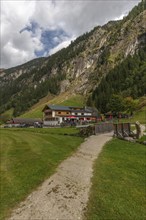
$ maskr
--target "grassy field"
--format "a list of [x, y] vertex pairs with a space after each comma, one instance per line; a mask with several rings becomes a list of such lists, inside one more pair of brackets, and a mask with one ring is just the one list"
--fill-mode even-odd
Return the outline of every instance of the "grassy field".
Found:
[[47, 129], [43, 128], [45, 129], [39, 128], [24, 128], [6, 129], [9, 130], [15, 130], [17, 133], [17, 131], [21, 132], [22, 131], [30, 133], [33, 133], [38, 134], [36, 133], [45, 134], [47, 135], [48, 134], [63, 135], [75, 136], [79, 133], [79, 129], [75, 127], [64, 127], [62, 128], [45, 128]]
[[134, 122], [138, 121], [143, 124], [146, 124], [146, 106], [136, 112], [135, 113], [132, 118], [128, 119], [120, 119], [120, 122], [125, 122], [136, 123]]
[[146, 219], [146, 206], [145, 208], [146, 201], [145, 197], [146, 183], [146, 147], [140, 144], [132, 143], [120, 140], [114, 139], [105, 145], [105, 146], [94, 166], [94, 175], [92, 179], [93, 183], [91, 190], [87, 211], [85, 215], [85, 220], [108, 220], [141, 220]]
[[82, 138], [68, 135], [66, 136], [60, 134], [73, 134], [78, 131], [75, 129], [1, 129], [0, 132], [1, 139], [0, 148], [0, 156], [1, 160], [0, 175], [1, 184], [0, 182], [1, 189], [0, 194], [0, 220], [4, 219], [10, 212], [13, 207], [17, 205], [19, 201], [23, 200], [27, 195], [53, 173], [60, 162], [66, 158], [74, 152], [83, 140]]
[[61, 104], [61, 105], [68, 106], [74, 106], [83, 107], [85, 105], [83, 96], [79, 95], [75, 95], [77, 96], [73, 96], [68, 99], [63, 101]]

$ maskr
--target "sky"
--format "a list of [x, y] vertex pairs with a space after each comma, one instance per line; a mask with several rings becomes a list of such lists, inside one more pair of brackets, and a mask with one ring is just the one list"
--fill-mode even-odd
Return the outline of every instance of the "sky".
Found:
[[127, 15], [132, 8], [139, 3], [140, 0], [100, 0], [30, 0], [1, 0], [0, 10], [1, 14], [0, 17], [1, 27], [0, 34], [0, 68], [8, 68], [22, 64], [32, 59], [43, 56], [46, 57], [69, 45], [71, 41], [72, 41], [84, 33], [91, 30], [96, 26], [105, 24], [110, 20], [117, 20]]

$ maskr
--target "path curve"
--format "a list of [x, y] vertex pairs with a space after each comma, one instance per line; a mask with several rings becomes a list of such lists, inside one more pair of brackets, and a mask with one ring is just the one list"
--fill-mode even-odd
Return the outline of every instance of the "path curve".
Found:
[[100, 152], [104, 144], [112, 138], [112, 133], [103, 134], [96, 136], [92, 136], [88, 138], [85, 142], [81, 144], [78, 150], [70, 157], [61, 163], [58, 168], [56, 173], [49, 178], [35, 191], [28, 196], [25, 201], [21, 202], [18, 208], [14, 210], [9, 220], [71, 220], [75, 220], [82, 219], [83, 214], [86, 208], [89, 192], [91, 185], [91, 179], [93, 171], [92, 169], [94, 160], [96, 159]]

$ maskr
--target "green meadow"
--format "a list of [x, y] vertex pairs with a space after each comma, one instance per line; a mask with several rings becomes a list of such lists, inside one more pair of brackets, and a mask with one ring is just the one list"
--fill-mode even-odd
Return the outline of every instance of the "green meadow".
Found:
[[[19, 128], [12, 128], [10, 129], [0, 129], [0, 156], [1, 160], [0, 175], [1, 196], [0, 197], [0, 220], [4, 219], [10, 215], [12, 209], [30, 193], [35, 189], [47, 178], [53, 174], [60, 163], [74, 152], [83, 141], [83, 139], [77, 136], [79, 130], [75, 128], [59, 128], [35, 129], [27, 128], [23, 129]], [[92, 185], [86, 213], [84, 218], [87, 220], [102, 220], [113, 219], [120, 220], [124, 219], [129, 220], [143, 220], [146, 216], [145, 204], [146, 170], [146, 148], [144, 145], [136, 143], [132, 143], [117, 139], [113, 139], [104, 146], [102, 151], [94, 165], [94, 174], [92, 180]]]
[[136, 143], [132, 143], [121, 140], [114, 139], [105, 145], [99, 157], [96, 161], [94, 165], [94, 175], [92, 179], [92, 185], [87, 210], [85, 214], [85, 219], [88, 220], [138, 220], [142, 220], [146, 219], [146, 206], [145, 208], [146, 200], [145, 196], [146, 188], [146, 146]]
[[0, 136], [1, 140], [0, 145], [0, 156], [1, 160], [0, 175], [0, 187], [1, 185], [0, 194], [0, 218], [1, 220], [8, 216], [13, 208], [47, 178], [54, 173], [57, 167], [60, 163], [74, 152], [84, 139], [76, 136], [70, 136], [73, 134], [77, 133], [77, 129], [61, 129], [54, 129], [0, 129]]

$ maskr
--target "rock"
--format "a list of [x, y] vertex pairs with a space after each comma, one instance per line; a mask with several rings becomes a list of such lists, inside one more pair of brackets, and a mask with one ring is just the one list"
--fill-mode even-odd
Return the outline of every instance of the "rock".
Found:
[[79, 135], [82, 137], [88, 137], [95, 134], [95, 127], [93, 126], [87, 126], [89, 127], [84, 127], [80, 129]]
[[132, 142], [136, 142], [136, 140], [135, 140], [131, 137], [125, 137], [124, 140]]
[[139, 122], [138, 121], [135, 123], [136, 129], [136, 138], [138, 139], [142, 137], [143, 135], [142, 127], [141, 126]]
[[65, 81], [64, 79], [61, 83], [60, 88], [60, 92], [62, 93], [66, 91], [69, 87], [70, 86], [70, 82], [67, 78]]

